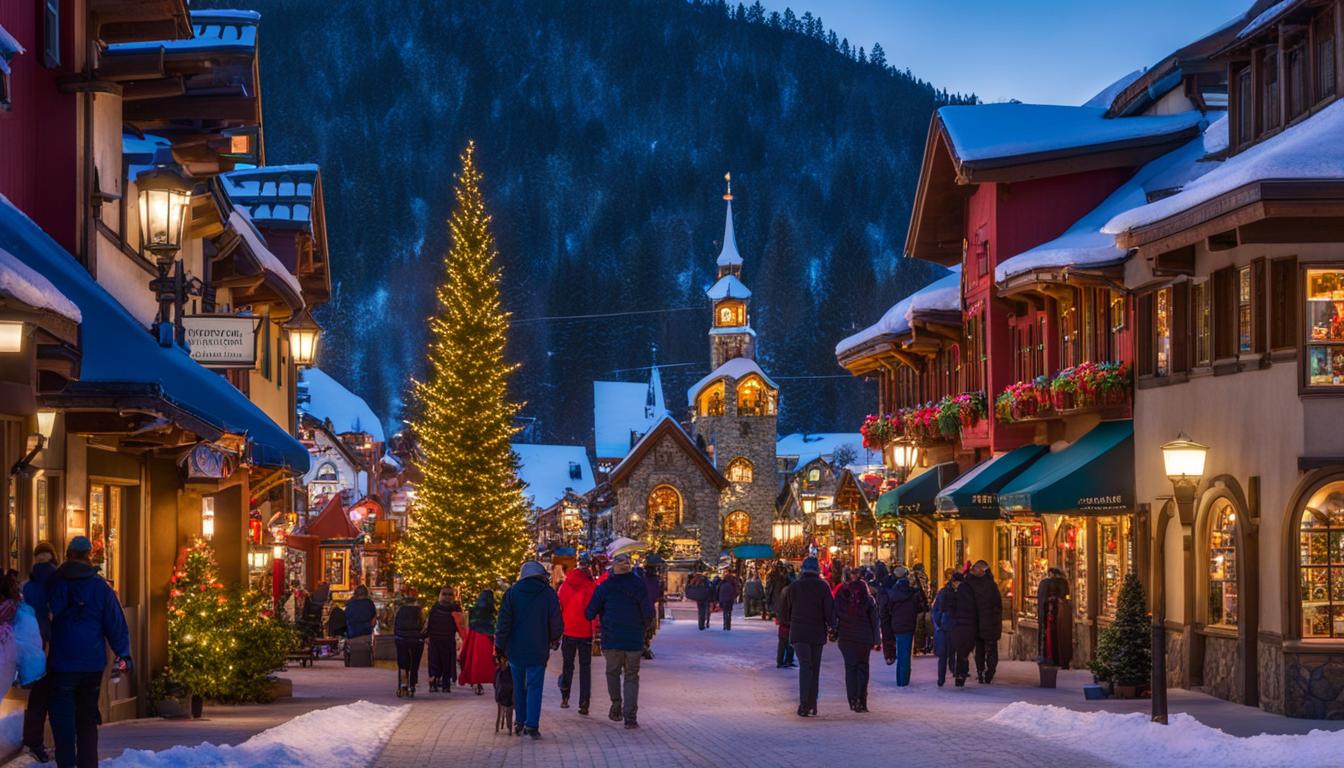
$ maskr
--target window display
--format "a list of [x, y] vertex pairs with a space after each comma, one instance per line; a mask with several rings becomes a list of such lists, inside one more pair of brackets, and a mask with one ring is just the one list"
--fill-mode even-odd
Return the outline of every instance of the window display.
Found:
[[1155, 376], [1165, 376], [1170, 373], [1172, 345], [1172, 291], [1170, 287], [1157, 290], [1155, 301], [1155, 341], [1156, 363]]
[[1059, 552], [1059, 561], [1067, 579], [1074, 599], [1075, 614], [1080, 618], [1085, 616], [1087, 609], [1087, 587], [1088, 571], [1086, 547], [1086, 529], [1084, 525], [1067, 522], [1062, 525], [1056, 537], [1056, 545]]
[[1310, 499], [1301, 514], [1299, 525], [1299, 560], [1300, 574], [1299, 593], [1303, 638], [1344, 638], [1344, 481], [1325, 485]]
[[1102, 601], [1101, 608], [1102, 615], [1115, 615], [1120, 591], [1125, 577], [1132, 567], [1133, 559], [1131, 521], [1129, 517], [1101, 518], [1098, 527], [1100, 543]]
[[1209, 608], [1208, 625], [1235, 627], [1238, 621], [1237, 560], [1236, 538], [1237, 532], [1237, 515], [1231, 503], [1225, 499], [1219, 499], [1212, 510], [1209, 534]]
[[1023, 617], [1035, 618], [1037, 614], [1036, 592], [1040, 582], [1044, 579], [1048, 565], [1043, 542], [1043, 532], [1041, 523], [1036, 522], [1031, 524], [1014, 526], [1017, 548], [1021, 570], [1024, 575], [1022, 582], [1024, 586], [1020, 602], [1020, 612]]
[[1307, 269], [1305, 310], [1307, 383], [1312, 386], [1344, 386], [1344, 270]]

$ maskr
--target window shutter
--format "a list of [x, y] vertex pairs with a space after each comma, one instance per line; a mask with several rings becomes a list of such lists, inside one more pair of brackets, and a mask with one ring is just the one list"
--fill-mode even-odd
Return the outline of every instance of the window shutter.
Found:
[[1213, 347], [1215, 360], [1236, 356], [1237, 342], [1237, 322], [1236, 269], [1230, 266], [1214, 272], [1212, 277], [1213, 289], [1211, 308], [1214, 343]]
[[1270, 332], [1269, 339], [1271, 350], [1295, 348], [1297, 341], [1297, 325], [1299, 316], [1297, 282], [1297, 257], [1275, 259], [1270, 262], [1269, 308]]
[[1251, 279], [1252, 285], [1252, 352], [1262, 355], [1267, 349], [1267, 340], [1266, 335], [1268, 325], [1266, 307], [1266, 263], [1263, 257], [1252, 261]]
[[1181, 282], [1172, 286], [1172, 322], [1171, 326], [1172, 342], [1172, 352], [1171, 371], [1176, 372], [1184, 372], [1189, 370], [1190, 334], [1190, 283]]
[[1137, 374], [1141, 376], [1153, 375], [1155, 370], [1155, 353], [1153, 341], [1154, 311], [1153, 293], [1146, 293], [1136, 297]]
[[60, 35], [60, 0], [43, 0], [43, 63], [48, 68], [58, 68], [61, 64]]

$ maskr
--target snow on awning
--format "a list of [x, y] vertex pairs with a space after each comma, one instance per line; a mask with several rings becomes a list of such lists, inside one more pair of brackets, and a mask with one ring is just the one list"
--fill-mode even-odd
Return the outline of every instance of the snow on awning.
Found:
[[239, 234], [246, 243], [263, 271], [277, 279], [292, 294], [288, 298], [296, 311], [304, 306], [302, 287], [298, 279], [267, 246], [262, 235], [256, 228], [248, 214], [240, 208], [236, 208], [230, 212], [228, 219], [229, 227]]
[[1338, 181], [1344, 177], [1344, 128], [1344, 99], [1335, 102], [1303, 121], [1221, 162], [1207, 172], [1180, 186], [1180, 192], [1152, 203], [1136, 207], [1116, 215], [1102, 228], [1105, 233], [1115, 235], [1146, 226], [1181, 213], [1248, 184], [1265, 181]]
[[960, 266], [954, 266], [949, 274], [920, 289], [891, 307], [877, 323], [840, 341], [835, 348], [836, 355], [840, 358], [862, 345], [883, 336], [898, 336], [911, 332], [915, 314], [922, 311], [957, 311], [961, 309], [961, 299]]
[[997, 104], [945, 106], [939, 109], [937, 114], [945, 129], [954, 154], [961, 163], [991, 161], [1067, 150], [1127, 143], [1166, 137], [1196, 128], [1204, 117], [1195, 111], [1172, 115], [1105, 118], [1105, 108], [1011, 103]]
[[751, 298], [751, 292], [735, 275], [729, 274], [721, 278], [710, 288], [706, 292], [707, 297], [713, 301], [717, 301], [730, 298], [741, 299]]
[[1127, 182], [1112, 193], [1097, 207], [1080, 219], [1059, 237], [1002, 261], [996, 266], [995, 281], [1001, 282], [1032, 271], [1046, 269], [1100, 267], [1127, 259], [1127, 251], [1117, 245], [1115, 235], [1106, 231], [1107, 224], [1114, 218], [1132, 209], [1144, 206], [1154, 193], [1183, 185], [1214, 168], [1216, 164], [1204, 158], [1227, 147], [1227, 119], [1225, 114], [1212, 124], [1200, 138], [1145, 165]]
[[299, 410], [321, 421], [328, 420], [332, 423], [334, 434], [367, 433], [376, 442], [385, 442], [384, 430], [381, 422], [365, 400], [352, 392], [321, 369], [311, 366], [300, 373], [299, 386], [307, 399], [299, 405]]
[[729, 378], [739, 381], [750, 375], [757, 375], [772, 389], [778, 390], [779, 386], [769, 378], [755, 361], [749, 358], [739, 357], [727, 361], [712, 372], [697, 382], [688, 389], [688, 404], [694, 405], [696, 396], [708, 385], [720, 379]]
[[7, 298], [36, 309], [47, 310], [79, 324], [82, 316], [78, 306], [57, 289], [48, 279], [28, 266], [11, 253], [0, 247], [0, 298]]
[[0, 196], [0, 247], [46, 279], [61, 294], [77, 307], [81, 318], [81, 378], [61, 394], [74, 398], [129, 391], [156, 398], [171, 410], [188, 414], [197, 422], [230, 434], [247, 437], [254, 463], [287, 468], [302, 473], [309, 467], [308, 450], [222, 377], [194, 362], [182, 347], [161, 347], [140, 323], [80, 266], [78, 262], [5, 197]]
[[514, 444], [510, 446], [519, 459], [518, 477], [527, 485], [523, 490], [524, 496], [530, 498], [530, 506], [539, 509], [546, 509], [563, 499], [568, 489], [580, 495], [592, 490], [596, 485], [585, 447], [565, 445]]

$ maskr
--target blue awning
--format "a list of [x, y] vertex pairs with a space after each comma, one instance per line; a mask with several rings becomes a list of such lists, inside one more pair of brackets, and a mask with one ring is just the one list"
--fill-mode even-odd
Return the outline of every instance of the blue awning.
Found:
[[1043, 456], [1000, 491], [998, 504], [1007, 511], [1038, 514], [1091, 512], [1108, 513], [1133, 511], [1135, 503], [1133, 421], [1124, 420], [1102, 422], [1066, 448]]
[[945, 488], [935, 499], [938, 513], [963, 519], [994, 520], [1001, 518], [998, 496], [1000, 490], [1019, 475], [1034, 461], [1049, 450], [1046, 446], [1028, 444], [980, 463]]
[[740, 559], [771, 559], [775, 557], [774, 548], [768, 545], [758, 544], [742, 544], [733, 548], [732, 553], [733, 557]]
[[308, 450], [222, 377], [193, 361], [181, 347], [161, 347], [145, 327], [83, 269], [74, 258], [14, 205], [0, 195], [0, 247], [42, 275], [79, 307], [82, 317], [80, 379], [52, 398], [59, 405], [85, 404], [117, 408], [117, 402], [153, 403], [158, 411], [198, 435], [214, 438], [223, 433], [247, 437], [251, 462], [264, 466], [289, 469], [302, 474], [310, 467]]
[[913, 478], [880, 496], [877, 501], [874, 514], [879, 519], [884, 517], [918, 515], [932, 515], [936, 510], [935, 499], [943, 486], [943, 478], [956, 476], [957, 466], [955, 462], [947, 462], [930, 468]]

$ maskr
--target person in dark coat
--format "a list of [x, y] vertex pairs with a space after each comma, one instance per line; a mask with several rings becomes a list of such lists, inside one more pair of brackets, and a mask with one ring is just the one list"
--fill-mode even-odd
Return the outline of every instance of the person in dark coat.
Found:
[[780, 623], [789, 627], [789, 638], [799, 662], [799, 691], [800, 701], [797, 713], [800, 717], [816, 716], [822, 651], [829, 635], [836, 629], [835, 603], [829, 585], [820, 578], [820, 567], [817, 558], [810, 557], [803, 560], [801, 577], [785, 590], [780, 609]]
[[558, 648], [563, 632], [563, 619], [558, 597], [549, 584], [549, 575], [544, 565], [536, 561], [528, 561], [521, 567], [518, 580], [505, 593], [501, 601], [494, 639], [496, 654], [507, 659], [512, 672], [515, 707], [515, 733], [528, 735], [533, 739], [540, 739], [539, 727], [545, 670], [550, 651]]
[[639, 671], [644, 648], [644, 627], [657, 616], [644, 579], [632, 572], [633, 568], [629, 554], [618, 554], [613, 559], [611, 576], [596, 588], [585, 612], [589, 620], [600, 620], [602, 652], [606, 663], [606, 678], [611, 703], [608, 717], [613, 721], [623, 721], [626, 729], [638, 728]]
[[[34, 610], [44, 647], [50, 643], [50, 616], [47, 606], [47, 596], [50, 580], [57, 570], [55, 547], [44, 540], [36, 545], [33, 555], [33, 563], [28, 580], [22, 587], [23, 600]], [[45, 763], [49, 758], [45, 746], [45, 732], [50, 694], [50, 676], [44, 675], [31, 685], [24, 714], [23, 733], [23, 746], [38, 762]]]
[[953, 592], [944, 606], [944, 611], [949, 614], [950, 622], [948, 633], [949, 647], [956, 687], [963, 687], [969, 674], [969, 658], [976, 644], [977, 626], [977, 612], [974, 594], [966, 583], [967, 574], [958, 571], [952, 577]]
[[956, 588], [953, 583], [954, 575], [953, 570], [949, 569], [945, 572], [944, 585], [937, 594], [930, 609], [930, 617], [934, 627], [934, 651], [938, 658], [937, 683], [940, 688], [944, 685], [947, 671], [954, 658], [951, 648], [951, 637], [954, 626], [954, 616], [956, 609]]
[[405, 602], [397, 609], [393, 619], [393, 630], [399, 677], [398, 695], [414, 696], [418, 681], [418, 673], [424, 648], [425, 629], [423, 609], [414, 590], [407, 587], [403, 592]]
[[912, 586], [923, 594], [925, 608], [923, 613], [918, 617], [914, 634], [913, 649], [916, 654], [932, 652], [933, 642], [933, 626], [928, 611], [934, 596], [929, 575], [926, 571], [923, 563], [915, 563], [911, 568], [908, 577]]
[[456, 602], [454, 590], [450, 587], [444, 587], [439, 593], [437, 600], [429, 610], [425, 625], [424, 635], [428, 640], [429, 648], [428, 668], [431, 692], [443, 691], [450, 692], [456, 672], [456, 640], [463, 626], [462, 607]]
[[781, 563], [776, 563], [771, 569], [765, 584], [765, 609], [769, 618], [774, 618], [777, 614], [779, 602], [782, 598], [783, 591], [787, 588], [789, 582], [787, 568]]
[[50, 650], [48, 660], [48, 673], [51, 678], [49, 710], [57, 765], [93, 768], [98, 762], [98, 734], [100, 689], [109, 647], [116, 658], [118, 668], [125, 672], [131, 664], [129, 631], [122, 608], [114, 591], [91, 562], [92, 544], [86, 536], [76, 536], [69, 543], [65, 560], [48, 581], [46, 606], [50, 614]]
[[890, 637], [894, 643], [898, 687], [909, 686], [911, 672], [911, 659], [914, 637], [918, 621], [927, 608], [923, 592], [911, 584], [908, 578], [897, 578], [895, 583], [886, 593], [881, 616], [884, 637]]
[[1037, 598], [1037, 614], [1041, 628], [1038, 653], [1039, 663], [1044, 666], [1055, 666], [1068, 669], [1072, 658], [1072, 610], [1069, 585], [1062, 570], [1052, 566], [1039, 584]]
[[998, 656], [998, 642], [1002, 634], [1002, 598], [997, 585], [994, 581], [987, 561], [981, 560], [975, 562], [965, 583], [974, 596], [976, 619], [975, 663], [978, 681], [984, 684], [991, 683], [996, 671]]
[[860, 572], [852, 572], [848, 581], [841, 585], [834, 596], [837, 625], [836, 629], [837, 643], [844, 659], [846, 689], [851, 710], [860, 713], [868, 712], [867, 699], [869, 676], [869, 656], [874, 647], [880, 647], [879, 618], [875, 602]]
[[743, 590], [744, 610], [744, 616], [750, 616], [761, 615], [763, 619], [765, 612], [763, 607], [765, 595], [763, 583], [754, 570], [745, 583]]
[[645, 640], [642, 658], [650, 660], [654, 658], [651, 648], [652, 639], [656, 634], [660, 624], [660, 618], [657, 608], [662, 600], [662, 587], [656, 564], [646, 562], [642, 567], [635, 569], [644, 583], [651, 603], [655, 608], [653, 617], [645, 623]]
[[729, 572], [721, 580], [718, 585], [716, 598], [722, 612], [723, 622], [723, 630], [727, 631], [731, 630], [732, 615], [735, 604], [740, 595], [740, 585], [736, 576]]
[[696, 603], [697, 609], [697, 619], [698, 629], [703, 631], [708, 628], [711, 614], [711, 597], [712, 591], [709, 583], [703, 574], [692, 574], [688, 579], [685, 589], [685, 596], [690, 600]]
[[376, 606], [371, 599], [367, 586], [359, 585], [354, 591], [351, 600], [347, 602], [344, 611], [346, 634], [347, 638], [353, 639], [372, 635], [377, 612]]

